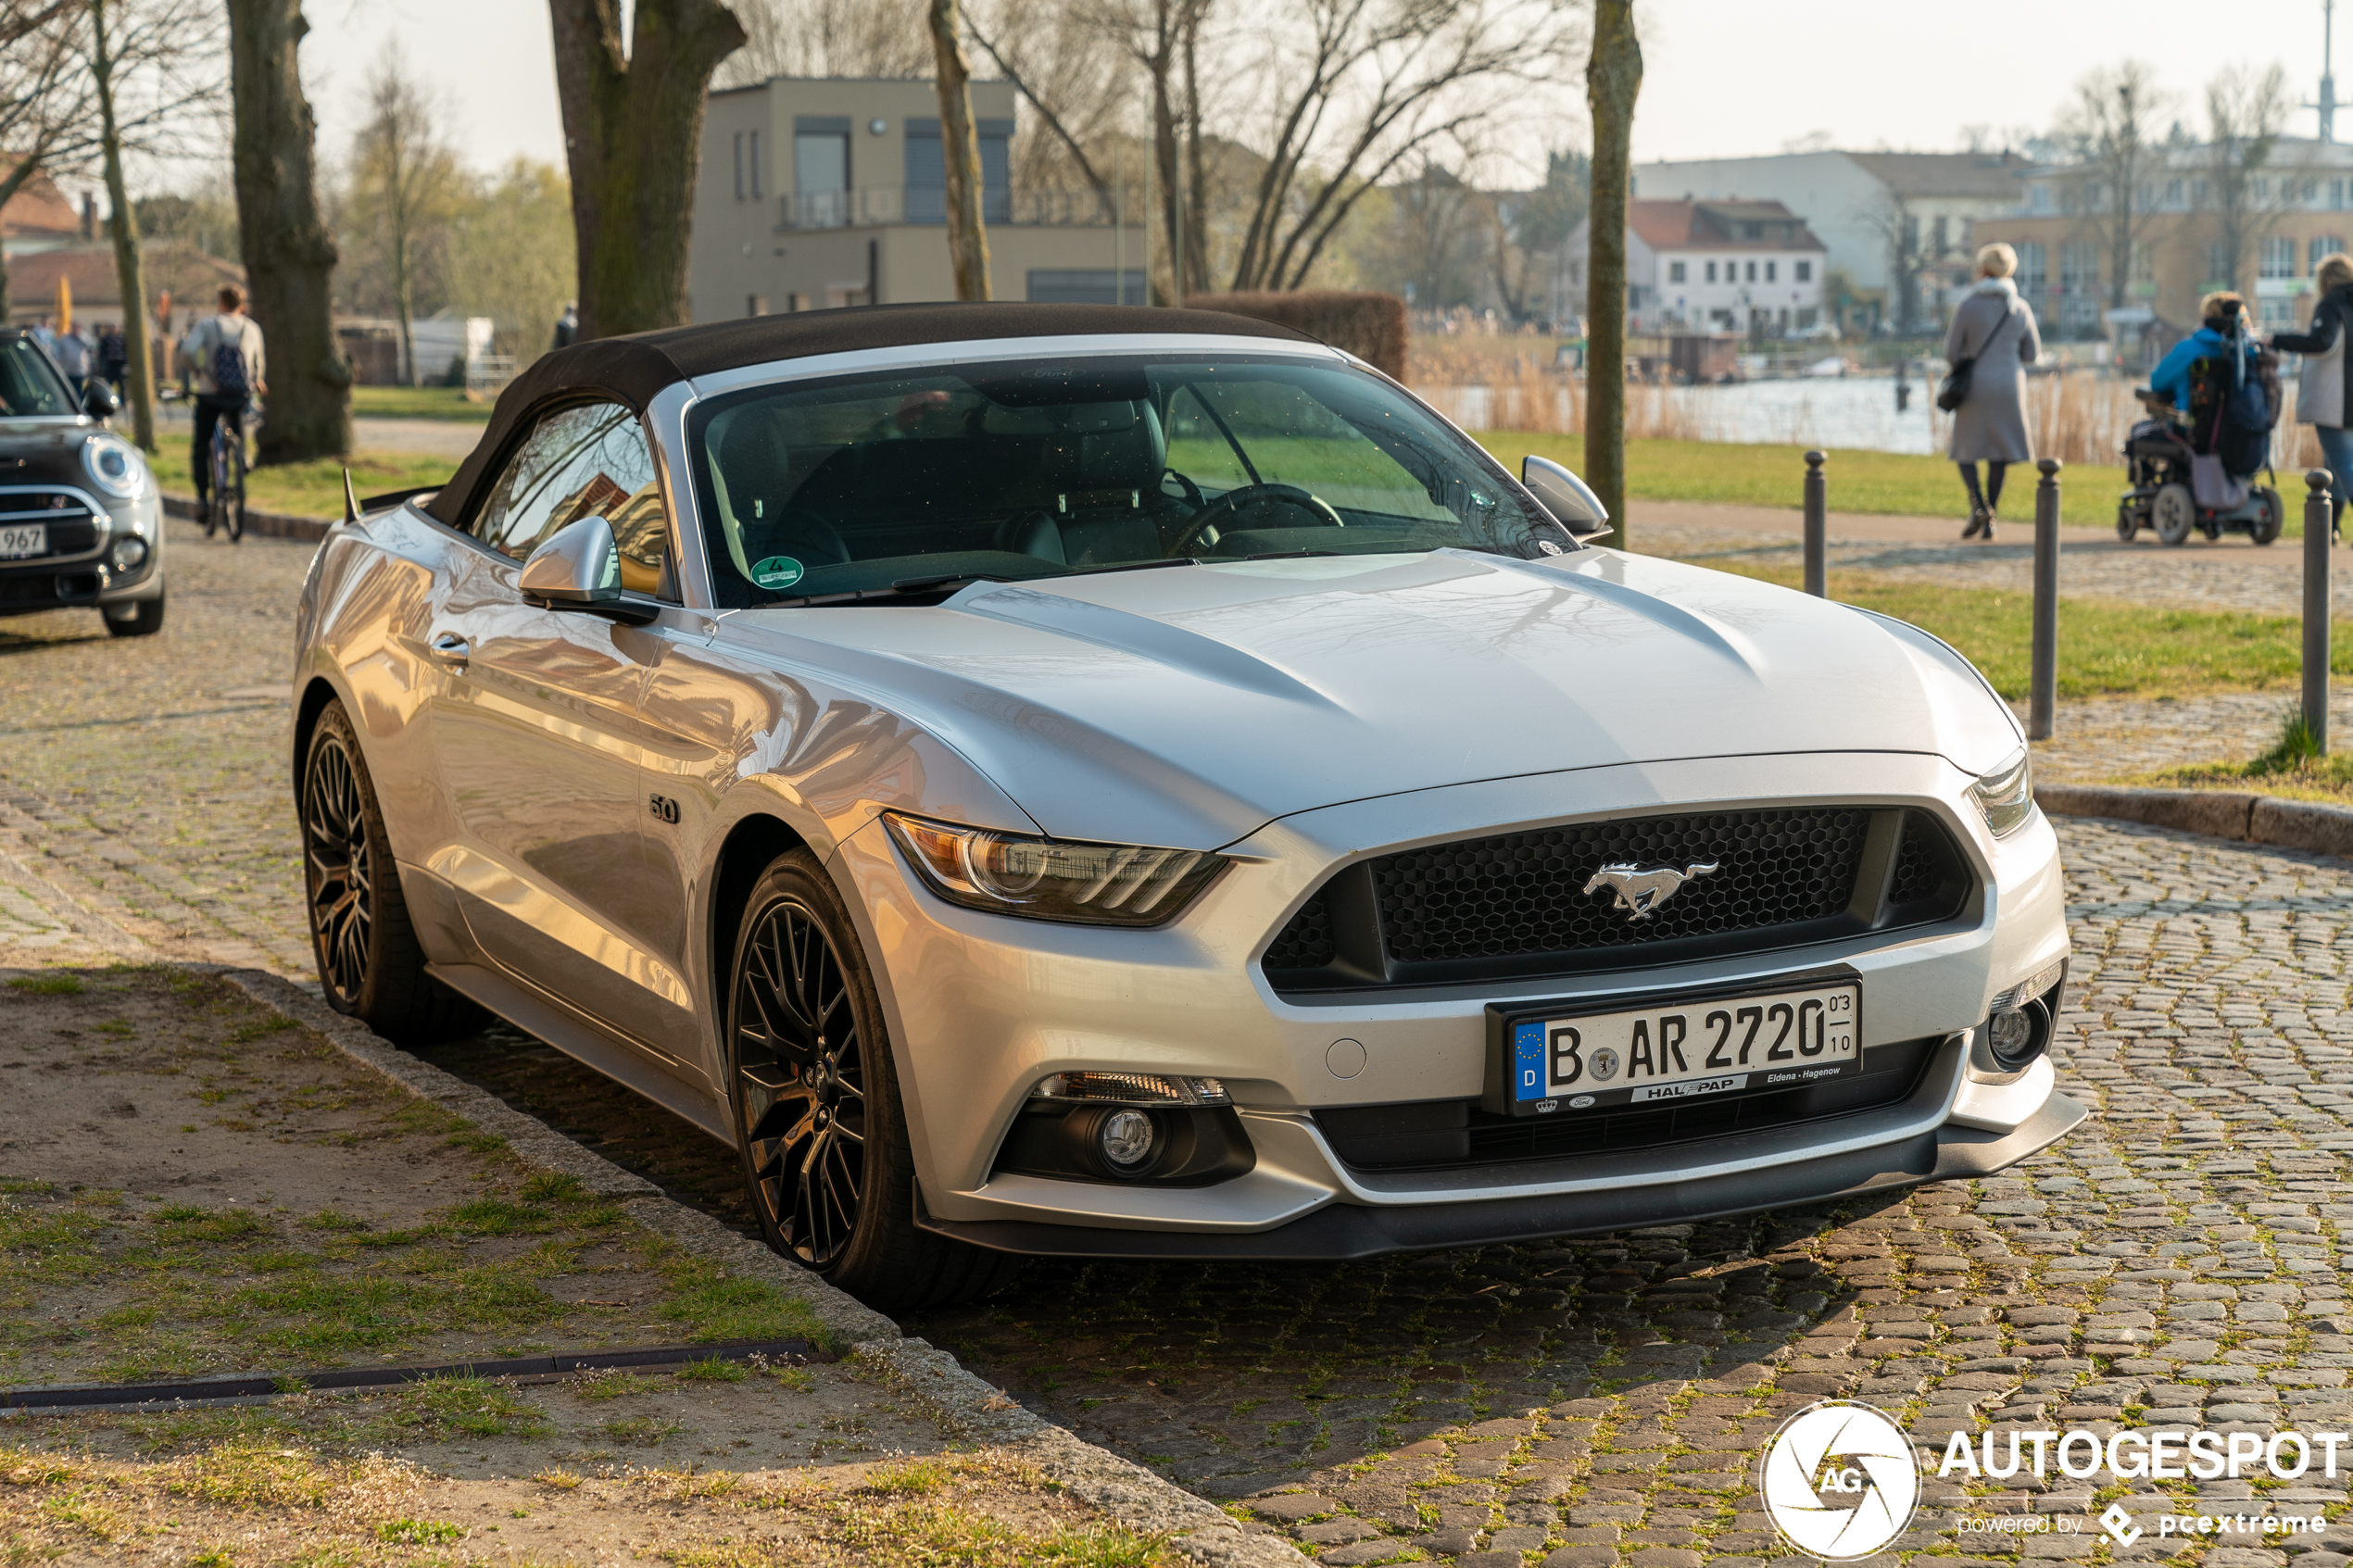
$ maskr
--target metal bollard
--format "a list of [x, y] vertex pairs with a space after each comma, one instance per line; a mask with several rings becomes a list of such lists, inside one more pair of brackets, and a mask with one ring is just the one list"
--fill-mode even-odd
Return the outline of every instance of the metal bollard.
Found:
[[2056, 699], [2056, 646], [2060, 496], [2058, 474], [2063, 464], [2056, 458], [2043, 458], [2036, 465], [2041, 477], [2036, 492], [2029, 734], [2030, 740], [2047, 740], [2054, 732]]
[[1809, 450], [1803, 455], [1807, 467], [1803, 488], [1804, 544], [1804, 583], [1806, 594], [1826, 598], [1826, 482], [1821, 469], [1827, 456], [1819, 450]]
[[2304, 513], [2302, 680], [2302, 709], [2319, 755], [2328, 755], [2328, 705], [2331, 655], [2331, 475], [2326, 469], [2307, 470], [2308, 495]]

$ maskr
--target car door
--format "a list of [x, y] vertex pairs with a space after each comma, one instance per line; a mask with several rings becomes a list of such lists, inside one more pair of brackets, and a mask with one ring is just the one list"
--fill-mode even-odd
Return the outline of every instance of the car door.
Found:
[[452, 549], [449, 577], [427, 641], [443, 671], [431, 727], [445, 797], [456, 819], [457, 839], [437, 856], [478, 947], [504, 970], [573, 1010], [673, 1062], [676, 1010], [691, 1005], [675, 967], [658, 959], [637, 934], [631, 906], [644, 884], [642, 734], [636, 714], [657, 633], [584, 611], [546, 609], [523, 602], [516, 584], [522, 563], [537, 545], [574, 521], [601, 514], [614, 528], [623, 592], [658, 599], [669, 592], [668, 520], [651, 454], [636, 414], [618, 402], [585, 401], [545, 412], [512, 454], [466, 531], [475, 547]]

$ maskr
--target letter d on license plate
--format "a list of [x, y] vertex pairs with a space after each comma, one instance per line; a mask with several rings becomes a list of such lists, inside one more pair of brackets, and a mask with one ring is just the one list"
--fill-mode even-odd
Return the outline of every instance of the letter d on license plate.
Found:
[[1616, 998], [1607, 1012], [1573, 1000], [1489, 1005], [1489, 1066], [1484, 1108], [1494, 1113], [1539, 1117], [1616, 1108], [1648, 1108], [1736, 1093], [1796, 1087], [1860, 1072], [1859, 975], [1841, 966], [1770, 981]]

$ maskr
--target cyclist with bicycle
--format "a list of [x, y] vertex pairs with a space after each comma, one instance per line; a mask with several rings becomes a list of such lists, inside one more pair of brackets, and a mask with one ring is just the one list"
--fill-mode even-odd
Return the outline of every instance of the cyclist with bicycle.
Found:
[[[237, 503], [242, 507], [243, 420], [254, 396], [266, 394], [264, 341], [261, 328], [244, 314], [244, 292], [233, 283], [219, 288], [219, 314], [198, 323], [182, 339], [179, 348], [182, 375], [191, 377], [195, 390], [191, 468], [200, 508], [209, 520], [212, 514], [213, 447], [216, 429], [224, 427], [228, 444], [235, 446], [233, 471]], [[233, 528], [232, 538], [243, 530]]]

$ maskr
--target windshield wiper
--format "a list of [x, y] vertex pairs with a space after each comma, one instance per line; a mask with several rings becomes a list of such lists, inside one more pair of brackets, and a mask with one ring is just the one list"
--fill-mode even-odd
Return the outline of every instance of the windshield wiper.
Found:
[[958, 572], [894, 580], [887, 588], [869, 588], [774, 599], [754, 608], [785, 608], [887, 601], [901, 598], [926, 596], [939, 589], [978, 582], [1005, 583], [1018, 580], [992, 574]]
[[1240, 558], [1246, 561], [1263, 561], [1340, 556], [1341, 552], [1327, 550], [1303, 549], [1293, 551], [1252, 554]]
[[1090, 575], [1156, 569], [1177, 566], [1189, 566], [1202, 564], [1196, 558], [1184, 557], [1143, 560], [1075, 571], [1062, 574], [1065, 576]]

